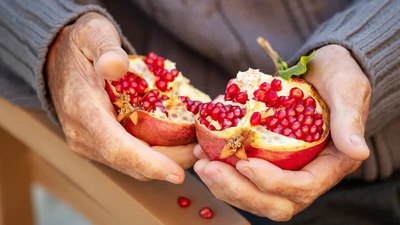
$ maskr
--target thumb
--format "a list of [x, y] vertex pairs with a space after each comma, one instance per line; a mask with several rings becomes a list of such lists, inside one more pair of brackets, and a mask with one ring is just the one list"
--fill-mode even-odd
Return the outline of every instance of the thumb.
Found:
[[364, 124], [363, 120], [360, 115], [356, 110], [344, 107], [344, 104], [339, 104], [339, 107], [335, 107], [331, 108], [331, 135], [334, 143], [337, 149], [346, 155], [350, 158], [356, 160], [364, 160], [368, 157], [370, 152], [368, 146], [364, 137]]
[[101, 15], [96, 13], [88, 13], [79, 18], [76, 22], [76, 28], [73, 37], [78, 47], [88, 60], [92, 61], [96, 73], [105, 79], [112, 80], [118, 79], [127, 72], [129, 65], [128, 55], [121, 47], [121, 39], [118, 32], [113, 24], [108, 19]]

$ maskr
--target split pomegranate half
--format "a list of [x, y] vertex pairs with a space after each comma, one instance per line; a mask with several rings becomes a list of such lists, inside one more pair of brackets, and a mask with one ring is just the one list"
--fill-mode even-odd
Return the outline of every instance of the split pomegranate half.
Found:
[[195, 119], [193, 114], [187, 110], [181, 99], [184, 98], [189, 98], [199, 103], [210, 101], [209, 96], [203, 93], [191, 85], [189, 80], [182, 75], [175, 67], [175, 63], [153, 53], [149, 53], [146, 57], [137, 55], [129, 56], [130, 63], [128, 72], [120, 79], [116, 81], [105, 81], [105, 88], [117, 113], [117, 119], [129, 133], [151, 145], [169, 146], [189, 144], [196, 141], [196, 136], [194, 122]]
[[304, 68], [311, 56], [302, 57], [298, 65], [287, 69], [287, 64], [283, 62], [275, 52], [270, 53], [272, 48], [267, 46], [266, 51], [275, 58], [277, 63], [276, 67], [280, 68], [279, 75], [288, 75], [285, 79], [279, 76], [272, 76], [253, 69], [238, 73], [236, 78], [231, 80], [226, 87], [225, 95], [218, 97], [214, 101], [197, 105], [187, 99], [183, 99], [188, 110], [196, 114], [196, 128], [198, 141], [204, 151], [211, 160], [219, 160], [234, 165], [241, 159], [245, 160], [249, 157], [254, 157], [266, 160], [284, 169], [293, 170], [299, 170], [317, 156], [327, 143], [329, 138], [329, 111], [326, 105], [314, 88], [304, 80], [299, 78], [291, 78], [291, 75], [305, 72], [306, 68]]

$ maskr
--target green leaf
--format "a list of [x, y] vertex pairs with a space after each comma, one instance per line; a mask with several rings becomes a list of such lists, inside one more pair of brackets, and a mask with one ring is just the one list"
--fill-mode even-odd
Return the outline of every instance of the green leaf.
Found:
[[289, 68], [288, 68], [281, 70], [281, 68], [278, 72], [279, 76], [286, 80], [288, 80], [294, 75], [301, 75], [307, 72], [307, 64], [315, 54], [315, 51], [313, 51], [310, 55], [306, 56], [302, 56], [297, 64]]

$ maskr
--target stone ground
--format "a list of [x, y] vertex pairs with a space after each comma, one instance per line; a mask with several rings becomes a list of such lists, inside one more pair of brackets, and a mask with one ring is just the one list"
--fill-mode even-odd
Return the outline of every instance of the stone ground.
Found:
[[90, 225], [90, 223], [81, 215], [73, 209], [64, 203], [58, 200], [50, 194], [44, 189], [40, 186], [36, 185], [32, 187], [35, 218], [37, 225]]

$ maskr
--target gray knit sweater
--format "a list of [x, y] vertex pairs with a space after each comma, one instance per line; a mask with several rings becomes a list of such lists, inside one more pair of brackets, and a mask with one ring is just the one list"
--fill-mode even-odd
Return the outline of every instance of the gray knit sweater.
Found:
[[[334, 0], [319, 1], [305, 0], [298, 1], [288, 0], [265, 1], [217, 0], [204, 1], [184, 0], [134, 0], [122, 3], [109, 0], [103, 1], [104, 6], [80, 4], [65, 0], [1, 0], [0, 5], [0, 94], [19, 104], [31, 106], [40, 105], [45, 110], [52, 113], [52, 105], [46, 90], [44, 66], [49, 47], [61, 28], [87, 12], [96, 12], [112, 18], [104, 7], [111, 12], [137, 49], [146, 50], [150, 48], [175, 59], [187, 71], [192, 72], [191, 78], [195, 85], [212, 94], [222, 92], [220, 86], [227, 80], [214, 75], [222, 72], [234, 75], [236, 71], [250, 67], [259, 68], [268, 72], [271, 67], [266, 57], [255, 41], [256, 36], [265, 36], [285, 59], [295, 58], [321, 46], [334, 43], [348, 48], [366, 73], [373, 87], [373, 93], [366, 134], [372, 151], [371, 156], [354, 175], [369, 180], [388, 177], [394, 171], [400, 169], [400, 93], [400, 81], [396, 80], [400, 73], [400, 0], [363, 0], [356, 1]], [[124, 46], [128, 51], [132, 51], [128, 42], [124, 40]], [[36, 95], [40, 102], [36, 101]]]

